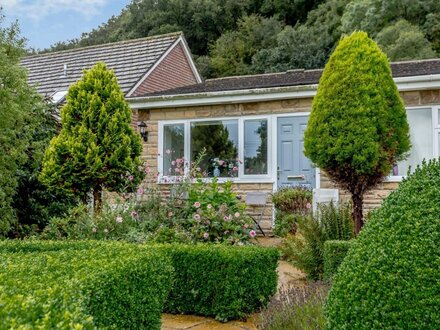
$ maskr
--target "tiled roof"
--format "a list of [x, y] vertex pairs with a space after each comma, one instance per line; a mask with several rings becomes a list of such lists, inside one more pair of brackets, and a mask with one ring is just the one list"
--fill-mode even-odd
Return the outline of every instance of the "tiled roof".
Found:
[[[181, 32], [158, 36], [93, 46], [57, 52], [31, 56], [23, 58], [21, 64], [28, 69], [28, 82], [36, 87], [39, 93], [46, 95], [51, 95], [56, 91], [67, 90], [68, 86], [80, 79], [84, 69], [88, 69], [99, 61], [105, 62], [109, 68], [113, 69], [117, 77], [119, 85], [124, 93], [127, 93], [146, 73], [181, 35]], [[64, 77], [64, 65], [67, 65], [67, 75]]]
[[[199, 84], [191, 85], [159, 92], [142, 95], [142, 96], [167, 95], [180, 95], [198, 93], [203, 93], [227, 91], [290, 86], [309, 85], [318, 84], [320, 78], [322, 74], [322, 69], [314, 70], [292, 70], [287, 72], [266, 74], [243, 76], [228, 77], [216, 79], [209, 79]], [[391, 63], [392, 73], [395, 78], [399, 77], [418, 76], [434, 74], [440, 74], [440, 59], [398, 62]]]

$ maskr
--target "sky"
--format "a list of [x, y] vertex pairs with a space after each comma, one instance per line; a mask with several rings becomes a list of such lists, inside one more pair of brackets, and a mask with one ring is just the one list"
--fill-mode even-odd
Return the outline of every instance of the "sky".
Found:
[[21, 30], [21, 36], [28, 39], [27, 46], [37, 49], [43, 49], [48, 47], [59, 41], [66, 41], [71, 39], [80, 37], [83, 32], [88, 32], [105, 22], [113, 15], [118, 15], [127, 4], [131, 2], [130, 0], [0, 0], [0, 5], [3, 9], [2, 11], [5, 16], [5, 20], [2, 25], [5, 26], [18, 19]]

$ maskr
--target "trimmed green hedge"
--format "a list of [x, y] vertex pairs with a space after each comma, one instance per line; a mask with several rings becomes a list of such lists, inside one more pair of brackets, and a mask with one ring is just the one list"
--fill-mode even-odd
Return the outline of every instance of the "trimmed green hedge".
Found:
[[204, 244], [192, 246], [178, 245], [172, 245], [164, 247], [170, 256], [175, 270], [175, 282], [166, 304], [165, 311], [172, 313], [187, 313], [214, 317], [219, 320], [224, 321], [231, 319], [238, 319], [266, 305], [272, 295], [276, 292], [277, 284], [277, 274], [276, 270], [279, 258], [279, 253], [276, 249], [251, 246], [236, 247]]
[[397, 190], [389, 195], [378, 210], [374, 211], [342, 263], [334, 279], [326, 304], [327, 329], [394, 329], [440, 329], [440, 160], [434, 160], [419, 167], [400, 184]]
[[340, 265], [346, 256], [349, 249], [352, 245], [354, 241], [350, 240], [349, 241], [335, 240], [325, 241], [323, 250], [324, 268], [324, 279], [331, 279], [338, 269]]
[[0, 243], [0, 306], [0, 328], [91, 329], [107, 327], [125, 329], [160, 329], [160, 321], [163, 305], [172, 283], [172, 268], [169, 258], [155, 249], [146, 249], [139, 246], [114, 242], [29, 242], [7, 241]]

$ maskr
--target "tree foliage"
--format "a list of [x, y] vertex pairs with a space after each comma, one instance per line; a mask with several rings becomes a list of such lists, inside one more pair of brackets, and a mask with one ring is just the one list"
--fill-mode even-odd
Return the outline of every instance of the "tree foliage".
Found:
[[[15, 237], [25, 235], [28, 230], [35, 226], [42, 227], [48, 220], [50, 216], [58, 215], [64, 211], [71, 201], [64, 196], [49, 194], [45, 188], [39, 183], [38, 178], [43, 153], [50, 139], [56, 133], [56, 124], [53, 119], [50, 106], [26, 82], [26, 71], [19, 64], [20, 57], [24, 54], [25, 40], [21, 38], [17, 23], [5, 28], [0, 27], [0, 235]], [[3, 18], [0, 11], [0, 25]]]
[[352, 196], [357, 233], [362, 226], [362, 200], [365, 192], [383, 180], [390, 172], [394, 164], [403, 157], [410, 147], [408, 123], [404, 106], [392, 77], [388, 60], [376, 43], [363, 32], [356, 32], [342, 39], [327, 63], [319, 83], [317, 94], [314, 99], [308, 126], [305, 132], [305, 154], [332, 179], [350, 192]]
[[436, 53], [432, 49], [431, 43], [424, 37], [423, 33], [419, 27], [411, 24], [407, 21], [402, 19], [396, 23], [385, 28], [379, 32], [375, 39], [385, 53], [387, 54], [391, 61], [434, 58]]
[[[213, 77], [281, 71], [300, 68], [322, 68], [325, 64], [341, 36], [359, 30], [365, 31], [378, 42], [393, 31], [399, 32], [389, 48], [382, 47], [385, 52], [392, 60], [436, 57], [440, 56], [440, 2], [436, 0], [238, 0], [134, 0], [117, 16], [111, 17], [108, 22], [75, 40], [59, 43], [53, 46], [51, 50], [59, 50], [96, 44], [143, 37], [182, 30], [204, 76]], [[410, 24], [398, 23], [404, 19]], [[431, 47], [436, 53], [430, 52]], [[420, 51], [414, 51], [420, 46]]]
[[83, 78], [69, 88], [66, 105], [61, 109], [62, 121], [62, 128], [60, 134], [52, 140], [45, 154], [41, 176], [42, 182], [55, 191], [60, 189], [81, 198], [85, 203], [88, 194], [93, 192], [95, 205], [95, 210], [99, 210], [102, 190], [106, 189], [110, 191], [122, 191], [130, 181], [132, 187], [142, 180], [142, 172], [138, 171], [140, 163], [141, 143], [139, 135], [135, 133], [130, 125], [131, 121], [131, 112], [119, 87], [113, 71], [107, 69], [104, 63], [98, 63], [84, 74]]

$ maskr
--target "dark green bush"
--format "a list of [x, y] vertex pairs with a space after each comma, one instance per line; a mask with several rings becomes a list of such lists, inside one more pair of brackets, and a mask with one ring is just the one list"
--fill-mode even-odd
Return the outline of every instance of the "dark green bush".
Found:
[[384, 202], [381, 208], [373, 212], [336, 274], [326, 305], [327, 329], [440, 329], [440, 323], [440, 189], [440, 161], [434, 160], [416, 169]]
[[347, 253], [353, 242], [350, 240], [346, 241], [340, 240], [329, 240], [324, 243], [323, 254], [324, 266], [324, 279], [331, 279], [338, 269], [347, 254]]
[[168, 258], [153, 248], [149, 249], [131, 244], [95, 242], [0, 242], [0, 279], [1, 284], [0, 297], [0, 328], [4, 329], [15, 328], [68, 329], [80, 328], [87, 329], [103, 328], [136, 329], [160, 329], [160, 321], [163, 304], [171, 286], [172, 267]]
[[206, 245], [177, 245], [163, 246], [171, 257], [175, 272], [175, 282], [166, 304], [166, 311], [173, 313], [187, 313], [214, 317], [222, 321], [241, 318], [267, 304], [271, 296], [276, 292], [277, 284], [277, 274], [276, 270], [280, 253], [276, 249], [251, 246], [234, 247], [218, 245]]
[[273, 194], [272, 199], [276, 212], [274, 228], [274, 234], [281, 237], [284, 237], [289, 234], [296, 234], [298, 218], [311, 213], [312, 191], [303, 187], [285, 187], [280, 189], [275, 193]]
[[281, 248], [285, 258], [295, 266], [307, 273], [309, 278], [315, 280], [322, 279], [324, 270], [323, 250], [324, 244], [327, 240], [346, 240], [350, 239], [354, 236], [353, 229], [353, 222], [351, 216], [351, 204], [341, 204], [337, 207], [332, 203], [319, 205], [317, 214], [299, 218], [297, 222], [298, 227], [297, 234], [289, 236], [285, 239]]
[[302, 187], [284, 187], [275, 192], [272, 197], [272, 201], [276, 210], [288, 213], [296, 213], [303, 214], [307, 213], [311, 209], [312, 197], [312, 190]]

